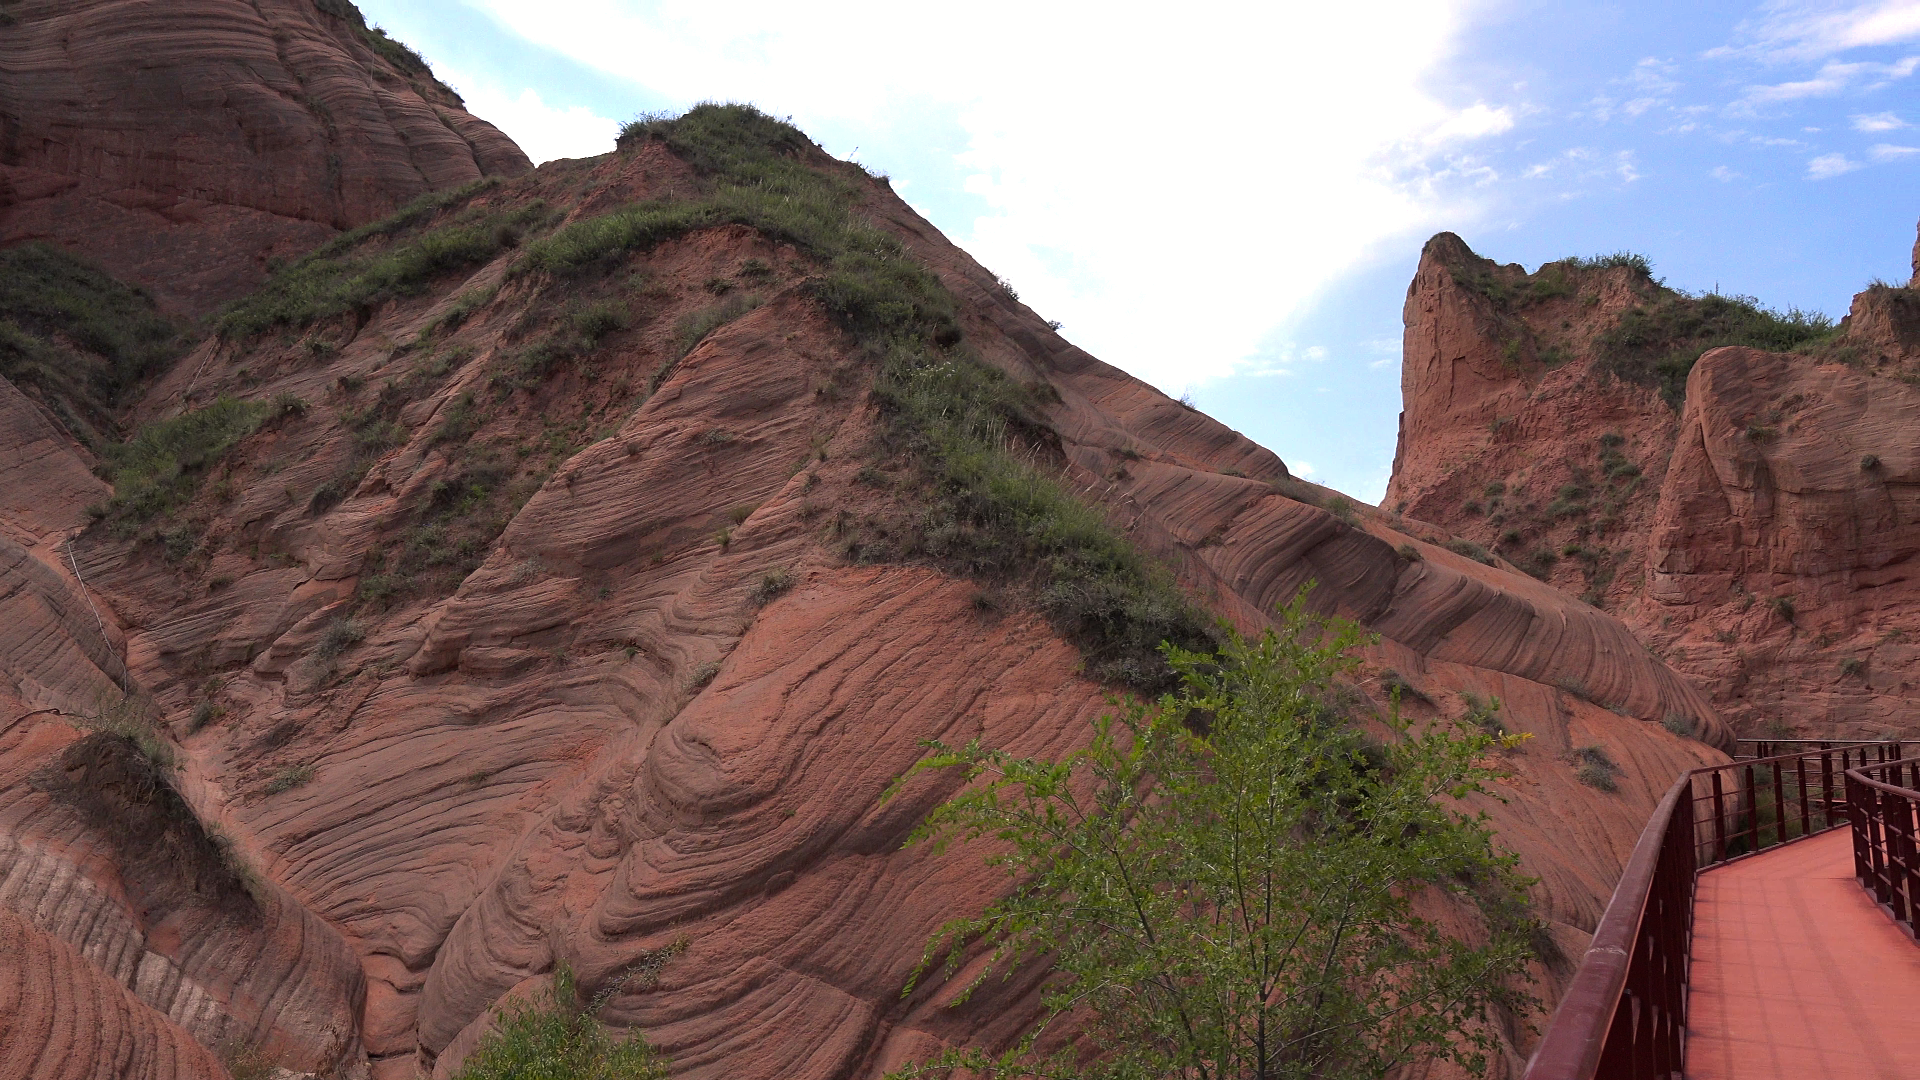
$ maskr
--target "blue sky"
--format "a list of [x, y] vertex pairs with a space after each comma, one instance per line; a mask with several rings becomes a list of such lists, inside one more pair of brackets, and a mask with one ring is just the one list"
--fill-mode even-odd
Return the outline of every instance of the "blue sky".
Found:
[[895, 189], [1091, 352], [1201, 407], [1278, 452], [1295, 471], [1373, 502], [1384, 493], [1398, 419], [1401, 304], [1423, 240], [1441, 228], [1459, 232], [1482, 255], [1529, 266], [1568, 255], [1637, 250], [1675, 287], [1752, 295], [1770, 305], [1844, 314], [1851, 295], [1874, 277], [1904, 283], [1920, 207], [1920, 0], [1703, 4], [1429, 0], [1373, 4], [1183, 5], [1175, 10], [986, 0], [963, 6], [865, 2], [811, 6], [773, 0], [359, 0], [366, 15], [421, 51], [479, 114], [499, 124], [538, 160], [608, 151], [619, 120], [708, 100], [747, 100], [796, 122], [831, 152], [891, 174]]

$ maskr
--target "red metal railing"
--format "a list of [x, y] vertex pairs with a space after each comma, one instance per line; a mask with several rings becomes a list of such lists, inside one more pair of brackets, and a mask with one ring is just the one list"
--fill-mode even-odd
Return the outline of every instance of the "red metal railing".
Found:
[[[1700, 870], [1847, 824], [1847, 799], [1855, 770], [1895, 768], [1901, 751], [1898, 743], [1834, 744], [1800, 753], [1742, 760], [1695, 770], [1679, 777], [1660, 802], [1631, 855], [1583, 958], [1524, 1075], [1527, 1080], [1677, 1080], [1683, 1067], [1687, 984], [1695, 877]], [[1920, 895], [1916, 890], [1913, 819], [1909, 810], [1902, 859], [1909, 914]]]
[[1920, 910], [1920, 851], [1916, 847], [1917, 816], [1920, 812], [1920, 760], [1895, 760], [1848, 771], [1845, 775], [1847, 801], [1853, 809], [1852, 818], [1855, 867], [1858, 880], [1909, 934], [1914, 934]]
[[1882, 740], [1862, 739], [1807, 739], [1767, 738], [1763, 739], [1737, 739], [1734, 757], [1740, 759], [1772, 757], [1842, 747], [1864, 746], [1899, 745]]

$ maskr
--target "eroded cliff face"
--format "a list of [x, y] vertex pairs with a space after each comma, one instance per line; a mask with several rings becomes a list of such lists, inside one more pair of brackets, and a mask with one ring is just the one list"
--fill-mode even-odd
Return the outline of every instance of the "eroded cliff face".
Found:
[[[659, 140], [597, 160], [552, 164], [367, 239], [365, 252], [391, 251], [433, 229], [482, 223], [503, 246], [430, 277], [419, 290], [279, 333], [207, 340], [146, 392], [133, 419], [150, 426], [243, 398], [270, 408], [183, 497], [149, 519], [87, 512], [106, 495], [84, 451], [28, 406], [7, 413], [49, 498], [2, 512], [17, 551], [6, 565], [0, 827], [41, 891], [0, 891], [11, 909], [79, 912], [33, 928], [74, 948], [154, 1014], [143, 1053], [240, 1034], [296, 1067], [446, 1077], [484, 1033], [498, 1001], [537, 989], [562, 960], [692, 1077], [868, 1077], [950, 1045], [1005, 1046], [1039, 1009], [1037, 969], [949, 1007], [972, 969], [899, 993], [933, 929], [988, 902], [1003, 885], [972, 846], [937, 855], [901, 842], [954, 781], [930, 776], [887, 803], [880, 796], [935, 737], [1054, 754], [1079, 746], [1113, 691], [1016, 583], [975, 580], [909, 546], [924, 480], [872, 392], [876, 359], [830, 319], [817, 294], [826, 266], [794, 244], [740, 224], [698, 227], [563, 276], [518, 268], [526, 246], [559, 226], [705, 182]], [[849, 185], [859, 216], [898, 238], [956, 299], [966, 346], [1042, 403], [1025, 450], [1176, 576], [1190, 598], [1251, 632], [1310, 579], [1315, 603], [1380, 633], [1351, 701], [1364, 717], [1401, 684], [1414, 719], [1464, 715], [1470, 695], [1500, 698], [1506, 727], [1529, 735], [1487, 811], [1530, 875], [1562, 955], [1537, 970], [1544, 995], [1558, 993], [1653, 805], [1680, 770], [1720, 758], [1728, 734], [1708, 702], [1608, 615], [1532, 578], [1449, 551], [1450, 534], [1301, 484], [1271, 452], [1073, 347], [877, 181], [804, 145], [793, 156]], [[235, 912], [114, 852], [112, 830], [55, 775], [90, 753], [79, 720], [115, 700], [120, 685], [143, 694], [182, 759], [173, 783], [261, 881]], [[1616, 792], [1581, 785], [1568, 754], [1599, 744], [1622, 766]], [[621, 976], [683, 940], [649, 986]], [[1502, 1070], [1516, 1069], [1532, 1036], [1513, 1023]], [[108, 1061], [106, 1034], [75, 1054]], [[179, 973], [142, 982], [126, 965]]]
[[[1911, 691], [1920, 678], [1910, 639], [1920, 635], [1911, 564], [1916, 551], [1911, 452], [1920, 424], [1920, 292], [1878, 285], [1860, 294], [1836, 334], [1810, 338], [1798, 353], [1714, 348], [1684, 367], [1724, 324], [1725, 302], [1667, 294], [1634, 268], [1547, 264], [1534, 274], [1480, 260], [1449, 234], [1431, 241], [1408, 296], [1402, 437], [1387, 504], [1466, 536], [1565, 590], [1618, 613], [1643, 641], [1705, 690], [1742, 735], [1911, 736], [1920, 726]], [[1703, 326], [1712, 332], [1661, 336], [1663, 328]]]
[[0, 38], [0, 245], [36, 239], [54, 242], [153, 292], [170, 311], [201, 315], [259, 285], [270, 259], [298, 256], [340, 230], [380, 218], [417, 195], [494, 175], [517, 176], [531, 167], [524, 154], [494, 127], [474, 117], [402, 47], [371, 30], [347, 0], [20, 0], [7, 6], [8, 24]]

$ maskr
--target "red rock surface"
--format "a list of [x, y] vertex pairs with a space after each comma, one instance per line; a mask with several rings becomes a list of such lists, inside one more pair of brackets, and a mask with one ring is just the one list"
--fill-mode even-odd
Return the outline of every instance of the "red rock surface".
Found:
[[[654, 989], [615, 994], [606, 1017], [642, 1028], [687, 1077], [869, 1077], [950, 1044], [1004, 1045], [1037, 1009], [1035, 971], [948, 1008], [966, 974], [899, 995], [933, 928], [988, 901], [1003, 885], [972, 850], [901, 849], [906, 833], [952, 782], [930, 777], [887, 804], [879, 796], [932, 739], [982, 737], [1024, 752], [1058, 753], [1085, 739], [1110, 690], [1083, 677], [1079, 653], [1021, 603], [978, 602], [982, 587], [923, 565], [864, 565], [847, 543], [900, 513], [914, 478], [882, 445], [865, 360], [806, 298], [807, 259], [740, 226], [707, 230], [566, 283], [505, 275], [506, 260], [445, 278], [426, 294], [313, 330], [309, 343], [204, 344], [148, 392], [136, 418], [166, 417], [225, 393], [308, 402], [249, 438], [189, 510], [196, 549], [183, 557], [96, 526], [78, 537], [76, 565], [102, 610], [109, 646], [89, 645], [77, 588], [34, 551], [0, 574], [36, 585], [3, 666], [39, 671], [35, 701], [77, 711], [121, 657], [183, 749], [179, 786], [273, 884], [269, 931], [223, 926], [226, 953], [282, 988], [247, 1012], [239, 977], [196, 976], [220, 1024], [243, 1023], [307, 1065], [331, 1052], [381, 1078], [450, 1073], [506, 994], [528, 992], [563, 959], [591, 992], [683, 937]], [[1061, 474], [1208, 607], [1251, 631], [1309, 578], [1316, 602], [1379, 632], [1357, 700], [1381, 700], [1388, 668], [1422, 691], [1412, 716], [1462, 715], [1467, 693], [1501, 697], [1508, 726], [1534, 737], [1506, 758], [1513, 775], [1485, 808], [1523, 863], [1564, 954], [1577, 956], [1652, 805], [1680, 770], [1721, 757], [1708, 743], [1670, 735], [1657, 721], [1679, 714], [1716, 743], [1727, 735], [1708, 703], [1610, 617], [1544, 584], [1445, 550], [1446, 534], [1300, 484], [1269, 451], [1069, 345], [885, 188], [851, 172], [871, 218], [902, 238], [958, 296], [972, 347], [1018, 379], [1051, 386]], [[110, 924], [139, 923], [139, 906], [106, 847], [30, 786], [0, 806], [0, 828]], [[503, 210], [540, 197], [571, 214], [598, 212], [687, 181], [685, 168], [655, 144], [593, 162], [557, 163], [482, 195], [477, 206]], [[404, 545], [423, 541], [417, 507], [460, 492], [482, 466], [532, 495], [432, 527], [477, 530], [475, 565], [439, 582], [386, 578]], [[535, 335], [594, 301], [624, 305], [633, 323], [529, 390], [489, 385]], [[766, 300], [674, 363], [679, 320], [715, 303], [706, 283], [743, 274], [750, 258], [772, 269], [749, 285]], [[22, 777], [65, 753], [76, 733], [62, 717], [6, 712], [0, 760]], [[1578, 784], [1568, 751], [1603, 744], [1623, 768], [1615, 794]], [[147, 949], [184, 969], [204, 947], [147, 932]], [[488, 297], [449, 335], [421, 335], [463, 296]], [[343, 1001], [356, 1024], [344, 1042], [320, 1043]], [[334, 961], [336, 941], [364, 973], [364, 999]], [[357, 440], [372, 416], [399, 424], [393, 439]], [[1500, 1075], [1512, 1075], [1530, 1036], [1516, 1028]], [[335, 505], [312, 497], [341, 476], [355, 479]], [[1550, 998], [1569, 969], [1556, 963], [1537, 972]], [[478, 419], [450, 440], [443, 425], [476, 408]], [[781, 570], [794, 584], [769, 600], [763, 582]], [[279, 788], [271, 781], [304, 764], [312, 778]], [[77, 488], [52, 519], [81, 519]], [[225, 710], [195, 731], [202, 704]]]
[[[1685, 387], [1684, 411], [1674, 411], [1650, 388], [1608, 378], [1603, 372], [1595, 342], [1627, 309], [1654, 296], [1651, 284], [1625, 268], [1572, 273], [1570, 292], [1528, 305], [1502, 305], [1472, 283], [1495, 279], [1513, 294], [1547, 278], [1482, 260], [1448, 233], [1430, 242], [1407, 299], [1402, 437], [1386, 504], [1466, 536], [1543, 574], [1552, 584], [1616, 611], [1636, 635], [1703, 690], [1744, 736], [1911, 737], [1920, 727], [1914, 701], [1920, 597], [1907, 566], [1916, 554], [1911, 453], [1920, 417], [1913, 362], [1920, 359], [1920, 293], [1879, 285], [1859, 295], [1838, 339], [1805, 356], [1722, 348], [1699, 359]], [[1547, 342], [1571, 361], [1554, 368], [1535, 362]], [[1571, 513], [1565, 494], [1570, 483], [1584, 489]], [[1536, 558], [1544, 550], [1558, 559], [1543, 571]]]
[[0, 907], [0, 1075], [48, 1080], [197, 1080], [227, 1075], [217, 1060], [200, 1044], [102, 972], [98, 966], [61, 938], [41, 932], [4, 907]]
[[492, 175], [515, 176], [531, 167], [522, 151], [426, 75], [398, 67], [371, 50], [356, 20], [321, 10], [353, 11], [350, 5], [297, 0], [20, 0], [7, 6], [10, 23], [0, 35], [0, 244], [44, 238], [77, 252], [123, 279], [145, 286], [170, 310], [200, 315], [258, 286], [269, 258], [297, 256], [340, 230], [379, 218], [415, 196]]

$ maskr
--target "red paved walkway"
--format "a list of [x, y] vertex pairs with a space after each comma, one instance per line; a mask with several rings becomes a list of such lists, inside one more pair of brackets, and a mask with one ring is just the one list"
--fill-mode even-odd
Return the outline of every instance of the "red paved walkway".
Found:
[[1700, 874], [1696, 899], [1685, 1072], [1687, 1080], [1852, 1080], [1913, 1080], [1920, 1077], [1920, 1024], [1914, 1013], [1920, 998], [1920, 950], [1852, 878], [1851, 832], [1844, 828]]

